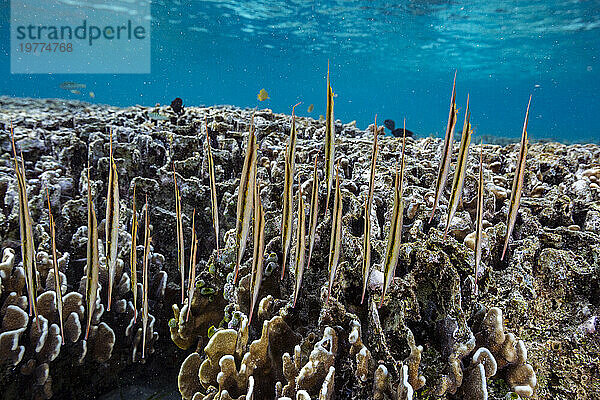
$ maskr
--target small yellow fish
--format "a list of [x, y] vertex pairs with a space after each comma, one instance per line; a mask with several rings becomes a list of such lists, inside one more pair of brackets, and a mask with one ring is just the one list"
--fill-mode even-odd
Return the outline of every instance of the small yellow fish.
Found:
[[95, 98], [95, 93], [92, 91], [89, 92], [89, 97], [93, 99]]
[[310, 113], [314, 110], [314, 104], [310, 104], [308, 107], [307, 112]]
[[259, 101], [263, 101], [270, 98], [267, 91], [263, 88], [264, 89], [261, 89], [257, 96], [257, 98]]

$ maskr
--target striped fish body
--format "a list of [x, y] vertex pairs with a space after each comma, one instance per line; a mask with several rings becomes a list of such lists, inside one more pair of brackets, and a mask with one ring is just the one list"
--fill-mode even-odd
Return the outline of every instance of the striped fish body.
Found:
[[33, 231], [31, 218], [28, 204], [26, 180], [25, 177], [25, 168], [23, 163], [22, 170], [17, 176], [18, 182], [20, 213], [19, 221], [20, 225], [21, 245], [23, 264], [26, 274], [26, 278], [29, 308], [29, 316], [35, 315], [37, 321], [37, 307], [36, 305], [37, 281], [35, 273], [36, 269], [35, 252], [35, 248], [33, 238]]
[[189, 319], [191, 310], [194, 291], [195, 285], [195, 268], [196, 264], [197, 244], [197, 238], [195, 230], [195, 208], [194, 210], [192, 220], [192, 236], [191, 240], [190, 261], [189, 271], [188, 276], [189, 276], [188, 289], [188, 307], [186, 317], [186, 323]]
[[137, 247], [137, 233], [138, 225], [136, 207], [135, 197], [136, 190], [136, 186], [134, 185], [132, 208], [132, 225], [131, 238], [130, 261], [131, 285], [133, 297], [134, 313], [134, 322], [138, 321], [137, 320], [137, 255], [136, 251]]
[[234, 283], [236, 282], [250, 229], [253, 212], [253, 205], [256, 169], [257, 147], [253, 123], [250, 130], [240, 183], [238, 194], [237, 210], [236, 233], [236, 264], [234, 278]]
[[98, 290], [99, 272], [98, 231], [97, 220], [94, 203], [91, 198], [91, 182], [89, 178], [89, 166], [88, 169], [88, 228], [87, 259], [86, 282], [87, 322], [85, 341], [87, 339], [91, 325], [91, 321], [95, 310]]
[[392, 217], [384, 262], [384, 281], [382, 295], [380, 303], [381, 306], [391, 282], [395, 274], [395, 270], [399, 259], [403, 219], [403, 211], [404, 207], [402, 197], [400, 176], [396, 170], [394, 205], [392, 213]]
[[216, 186], [216, 182], [214, 162], [212, 154], [212, 150], [208, 130], [208, 126], [205, 118], [206, 133], [206, 137], [207, 155], [208, 163], [209, 177], [211, 192], [211, 207], [213, 224], [213, 228], [215, 232], [215, 236], [217, 257], [219, 256], [219, 221], [218, 208]]
[[340, 186], [339, 166], [338, 164], [336, 175], [336, 183], [332, 224], [332, 229], [330, 241], [329, 262], [329, 283], [327, 299], [327, 304], [328, 304], [336, 274], [340, 256], [342, 236], [342, 202]]
[[313, 250], [315, 238], [317, 224], [318, 210], [318, 195], [319, 182], [317, 166], [317, 158], [315, 157], [311, 198], [309, 221], [309, 248], [308, 259], [306, 268], [309, 269]]
[[147, 330], [149, 309], [148, 308], [149, 273], [148, 269], [150, 245], [151, 238], [150, 237], [148, 215], [148, 203], [146, 198], [145, 215], [145, 235], [144, 252], [142, 278], [143, 282], [142, 287], [143, 287], [142, 294], [143, 297], [142, 302], [142, 359], [145, 359], [145, 353]]
[[443, 150], [437, 177], [434, 204], [429, 222], [431, 222], [440, 199], [446, 185], [450, 165], [453, 146], [453, 136], [458, 114], [455, 101], [456, 97], [455, 82], [456, 84], [456, 72], [455, 74], [450, 104], [450, 108]]
[[525, 167], [526, 157], [528, 149], [527, 129], [529, 112], [531, 97], [530, 97], [527, 109], [523, 129], [518, 162], [512, 187], [509, 213], [507, 219], [507, 231], [503, 250], [501, 260], [504, 258], [515, 223], [521, 198], [525, 173]]
[[185, 278], [185, 250], [184, 246], [183, 225], [182, 216], [181, 201], [181, 197], [177, 183], [177, 181], [175, 169], [175, 165], [173, 163], [173, 170], [175, 190], [176, 225], [177, 244], [178, 252], [178, 265], [180, 273], [181, 285], [181, 301], [183, 305], [185, 294], [185, 290], [184, 286]]
[[479, 266], [480, 264], [482, 254], [481, 247], [483, 227], [482, 228], [483, 214], [484, 186], [483, 183], [483, 145], [481, 145], [480, 164], [479, 175], [477, 203], [477, 214], [475, 249], [475, 269], [474, 273], [475, 283], [475, 295], [477, 294], [478, 286], [477, 286]]
[[254, 192], [255, 199], [254, 222], [254, 246], [252, 266], [251, 285], [252, 289], [250, 311], [248, 324], [251, 323], [253, 312], [257, 302], [263, 275], [264, 247], [264, 233], [265, 223], [264, 212], [261, 200], [260, 199], [260, 187], [257, 183]]
[[472, 129], [470, 123], [469, 98], [467, 98], [467, 105], [459, 152], [456, 167], [454, 174], [451, 194], [449, 204], [448, 214], [446, 226], [444, 234], [444, 239], [446, 236], [452, 219], [458, 207], [462, 194], [463, 189], [468, 157], [470, 142], [471, 141]]
[[361, 304], [363, 303], [370, 271], [371, 259], [371, 245], [370, 241], [371, 229], [371, 214], [374, 190], [374, 182], [375, 176], [377, 155], [378, 151], [377, 142], [378, 140], [377, 123], [375, 118], [374, 131], [374, 137], [372, 155], [370, 173], [370, 178], [368, 194], [365, 203], [364, 231], [363, 252], [363, 265], [362, 269], [363, 281], [363, 287], [361, 300]]
[[293, 217], [293, 185], [295, 169], [295, 150], [297, 138], [297, 134], [295, 124], [295, 108], [299, 103], [292, 107], [292, 119], [290, 135], [285, 154], [285, 167], [284, 184], [283, 201], [282, 224], [281, 228], [282, 236], [283, 261], [281, 279], [283, 279], [291, 245]]
[[325, 146], [324, 150], [325, 154], [325, 181], [327, 189], [326, 208], [326, 214], [328, 208], [333, 177], [333, 171], [335, 156], [335, 148], [334, 144], [335, 140], [334, 111], [333, 91], [330, 84], [329, 67], [328, 63], [327, 82], [327, 100], [326, 119], [325, 142]]
[[305, 242], [306, 231], [305, 220], [305, 208], [301, 186], [299, 184], [298, 189], [298, 223], [296, 237], [297, 237], [296, 244], [295, 282], [294, 299], [293, 308], [295, 306], [302, 282], [303, 274], [304, 270], [305, 254], [306, 247]]
[[293, 183], [294, 167], [289, 158], [289, 144], [286, 149], [285, 164], [285, 176], [284, 180], [283, 203], [282, 224], [281, 228], [283, 257], [281, 279], [285, 278], [284, 277], [289, 251], [291, 244], [293, 217], [293, 195], [292, 191]]
[[33, 231], [27, 196], [26, 173], [23, 157], [21, 153], [21, 166], [18, 162], [14, 137], [14, 131], [11, 122], [11, 135], [16, 177], [18, 186], [19, 208], [19, 224], [21, 241], [22, 261], [25, 270], [29, 309], [29, 316], [35, 315], [38, 327], [39, 328], [39, 322], [36, 303], [37, 301], [37, 286], [35, 248], [33, 238]]
[[109, 285], [108, 290], [108, 303], [107, 310], [110, 311], [111, 307], [112, 292], [115, 277], [117, 260], [118, 242], [119, 218], [119, 199], [118, 176], [116, 164], [114, 161], [112, 150], [112, 134], [111, 132], [109, 182], [108, 186], [106, 214], [106, 255], [108, 270]]
[[48, 203], [49, 219], [51, 242], [52, 254], [53, 266], [54, 278], [55, 290], [57, 301], [57, 309], [59, 316], [60, 325], [61, 341], [63, 345], [64, 343], [63, 313], [63, 303], [60, 276], [58, 265], [56, 248], [55, 231], [55, 224], [53, 216], [51, 210], [49, 194], [48, 189], [46, 189]]

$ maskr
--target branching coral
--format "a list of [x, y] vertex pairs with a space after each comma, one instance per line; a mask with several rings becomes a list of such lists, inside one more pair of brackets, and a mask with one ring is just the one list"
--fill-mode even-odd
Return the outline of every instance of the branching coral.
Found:
[[505, 333], [502, 312], [499, 308], [493, 307], [488, 310], [481, 324], [480, 330], [476, 334], [477, 342], [478, 346], [485, 346], [493, 354], [499, 369], [506, 368], [507, 381], [513, 389], [513, 391], [523, 397], [531, 397], [537, 384], [537, 378], [532, 366], [526, 363], [527, 359], [527, 351], [524, 342], [516, 339], [515, 335], [511, 333]]

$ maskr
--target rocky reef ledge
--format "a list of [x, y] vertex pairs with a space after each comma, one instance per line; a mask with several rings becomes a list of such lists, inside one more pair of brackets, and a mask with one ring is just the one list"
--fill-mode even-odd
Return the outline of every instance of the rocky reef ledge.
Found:
[[[461, 203], [444, 240], [448, 193], [444, 193], [433, 220], [429, 222], [442, 143], [438, 138], [407, 139], [402, 242], [396, 275], [381, 306], [382, 265], [393, 206], [394, 170], [402, 150], [401, 139], [380, 137], [372, 217], [372, 271], [365, 300], [361, 305], [364, 209], [368, 186], [373, 126], [364, 131], [336, 120], [335, 152], [342, 184], [342, 242], [340, 263], [329, 302], [326, 306], [331, 218], [325, 215], [325, 191], [321, 197], [314, 253], [295, 307], [291, 307], [295, 283], [294, 268], [289, 266], [281, 281], [281, 224], [285, 153], [292, 117], [258, 109], [254, 116], [258, 147], [258, 175], [265, 215], [265, 270], [256, 313], [249, 325], [251, 239], [240, 269], [240, 283], [233, 285], [237, 193], [252, 111], [231, 107], [188, 108], [178, 116], [168, 106], [119, 108], [67, 101], [0, 97], [0, 307], [0, 391], [2, 399], [93, 398], [133, 380], [173, 379], [184, 399], [256, 399], [600, 399], [600, 146], [532, 143], [527, 158], [522, 202], [506, 258], [500, 260], [519, 145], [472, 145]], [[121, 224], [113, 310], [106, 310], [106, 261], [100, 258], [101, 293], [93, 314], [90, 340], [83, 341], [86, 318], [84, 284], [87, 232], [86, 189], [91, 185], [99, 221], [99, 237], [104, 238], [110, 130], [119, 178]], [[149, 329], [146, 334], [146, 359], [140, 358], [142, 333], [140, 318], [134, 318], [132, 292], [141, 288], [132, 284], [129, 261], [133, 187], [139, 200], [147, 195], [153, 244], [150, 252]], [[36, 251], [39, 319], [29, 317], [21, 257], [18, 195], [10, 139], [11, 120], [18, 150], [23, 154]], [[322, 166], [325, 122], [299, 116], [294, 193], [300, 184], [309, 204], [315, 157]], [[173, 164], [181, 196], [187, 262], [193, 209], [198, 233], [198, 261], [191, 304], [181, 302], [177, 251]], [[475, 295], [473, 237], [480, 149], [483, 153], [485, 187], [483, 259]], [[56, 224], [56, 234], [66, 343], [60, 341], [46, 196], [47, 188]], [[221, 252], [215, 252], [206, 151], [206, 118], [216, 172]], [[85, 171], [89, 162], [91, 174], [89, 183]]]

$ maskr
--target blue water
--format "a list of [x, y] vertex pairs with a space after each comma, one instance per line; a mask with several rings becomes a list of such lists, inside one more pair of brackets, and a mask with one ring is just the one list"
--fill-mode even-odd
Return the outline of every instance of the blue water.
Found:
[[[243, 107], [267, 107], [277, 112], [290, 112], [293, 104], [302, 101], [297, 114], [318, 117], [325, 112], [325, 74], [330, 59], [332, 86], [336, 94], [335, 117], [345, 122], [356, 120], [359, 127], [365, 128], [378, 113], [380, 119], [407, 119], [407, 128], [421, 136], [440, 135], [445, 128], [453, 75], [457, 68], [457, 104], [464, 110], [467, 93], [471, 96], [472, 122], [478, 135], [520, 137], [527, 100], [533, 94], [529, 132], [531, 138], [586, 142], [600, 140], [600, 60], [600, 1], [479, 1], [457, 2], [439, 0], [394, 2], [378, 1], [289, 1], [267, 0], [237, 1], [183, 1], [155, 1], [152, 5], [152, 51], [151, 74], [131, 75], [14, 75], [10, 73], [8, 27], [10, 8], [6, 0], [0, 7], [0, 94], [14, 96], [57, 97], [123, 106], [165, 104], [180, 96], [186, 105], [232, 104]], [[87, 84], [87, 90], [79, 96], [58, 88], [62, 81], [75, 81]], [[258, 102], [256, 96], [262, 87], [269, 92], [270, 100]], [[91, 100], [86, 91], [93, 91], [97, 97]], [[306, 111], [309, 104], [316, 106], [311, 114]]]

